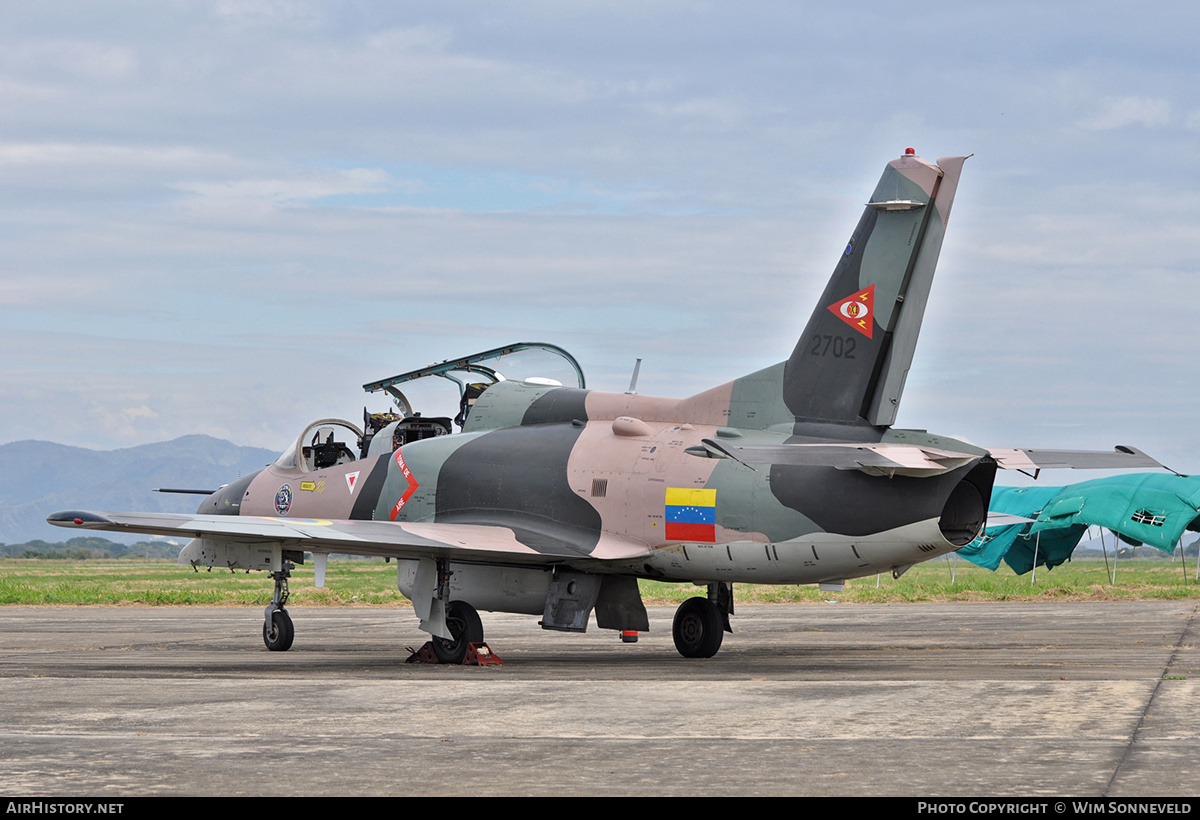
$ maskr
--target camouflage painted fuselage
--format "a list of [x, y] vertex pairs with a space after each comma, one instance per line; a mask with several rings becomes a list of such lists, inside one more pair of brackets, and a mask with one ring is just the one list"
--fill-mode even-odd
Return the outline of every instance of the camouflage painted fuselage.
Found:
[[[782, 443], [856, 436], [863, 441], [897, 440], [937, 447], [973, 448], [913, 431], [893, 431], [861, 426], [832, 431], [829, 425], [811, 425], [813, 435], [727, 426], [728, 417], [748, 412], [730, 397], [739, 389], [738, 381], [684, 401], [507, 382], [492, 386], [479, 400], [463, 433], [414, 442], [393, 453], [309, 473], [272, 466], [213, 497], [197, 512], [237, 511], [244, 515], [474, 525], [506, 528], [533, 555], [553, 556], [575, 569], [676, 580], [775, 583], [829, 582], [904, 567], [963, 546], [984, 517], [995, 465], [974, 463], [932, 478], [886, 477], [827, 467], [747, 464], [695, 455], [705, 438], [757, 443]], [[283, 487], [289, 487], [291, 502], [282, 514], [276, 503]], [[577, 558], [563, 557], [565, 544]]]

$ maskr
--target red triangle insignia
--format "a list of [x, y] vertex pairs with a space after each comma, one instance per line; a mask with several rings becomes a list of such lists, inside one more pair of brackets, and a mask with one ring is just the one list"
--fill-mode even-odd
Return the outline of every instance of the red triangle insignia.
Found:
[[862, 333], [868, 338], [872, 338], [874, 322], [873, 318], [874, 308], [874, 284], [831, 305], [828, 309], [850, 326]]

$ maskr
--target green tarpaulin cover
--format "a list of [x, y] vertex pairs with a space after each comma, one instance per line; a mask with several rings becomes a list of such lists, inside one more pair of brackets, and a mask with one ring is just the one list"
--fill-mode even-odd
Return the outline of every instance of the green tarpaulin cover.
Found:
[[993, 492], [990, 511], [1037, 519], [1032, 523], [1019, 523], [987, 528], [983, 535], [960, 550], [958, 554], [978, 565], [995, 570], [1003, 559], [1018, 575], [1029, 571], [1037, 564], [1052, 568], [1068, 560], [1088, 526], [1095, 525], [1112, 530], [1128, 542], [1153, 546], [1170, 554], [1186, 529], [1199, 530], [1200, 526], [1193, 526], [1200, 514], [1200, 478], [1156, 473], [1140, 473], [1097, 479], [1061, 487], [997, 487]]

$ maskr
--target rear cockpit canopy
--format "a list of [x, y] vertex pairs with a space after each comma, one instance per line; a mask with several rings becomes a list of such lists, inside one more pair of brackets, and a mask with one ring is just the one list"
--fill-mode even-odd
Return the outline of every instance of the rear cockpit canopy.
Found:
[[[451, 421], [461, 430], [476, 400], [487, 388], [501, 381], [514, 380], [544, 385], [586, 387], [584, 375], [577, 361], [564, 349], [545, 343], [516, 343], [452, 360], [447, 360], [412, 371], [364, 385], [364, 390], [370, 393], [386, 392], [395, 404], [396, 414], [364, 414], [369, 442], [368, 453], [374, 456], [377, 448], [375, 442], [387, 426], [399, 422], [392, 432], [406, 441], [441, 434], [437, 426], [444, 427], [446, 433], [452, 432]], [[419, 396], [425, 415], [415, 410], [409, 395]], [[456, 391], [429, 389], [437, 386], [446, 387], [446, 381], [456, 385]], [[420, 429], [423, 423], [429, 429]]]

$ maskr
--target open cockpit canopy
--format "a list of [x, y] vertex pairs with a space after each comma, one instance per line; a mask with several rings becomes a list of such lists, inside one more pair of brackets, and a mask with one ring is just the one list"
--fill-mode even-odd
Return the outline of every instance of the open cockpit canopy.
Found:
[[[546, 385], [586, 387], [584, 375], [577, 361], [566, 351], [554, 345], [543, 343], [516, 343], [452, 360], [448, 360], [364, 385], [366, 392], [387, 392], [396, 410], [373, 413], [364, 408], [363, 428], [341, 419], [322, 419], [310, 424], [274, 464], [281, 469], [311, 472], [369, 457], [393, 452], [402, 445], [415, 440], [450, 434], [463, 426], [475, 401], [484, 390], [500, 381], [513, 380]], [[425, 413], [414, 408], [421, 405]]]
[[309, 424], [292, 445], [275, 461], [275, 466], [285, 470], [298, 468], [303, 472], [311, 472], [355, 461], [361, 448], [364, 432], [351, 422], [337, 419], [322, 419]]
[[390, 395], [399, 412], [406, 416], [416, 415], [413, 406], [399, 386], [437, 377], [457, 385], [459, 402], [468, 398], [472, 386], [479, 386], [479, 392], [496, 382], [513, 379], [545, 384], [562, 385], [569, 384], [582, 388], [586, 387], [584, 375], [578, 363], [572, 355], [560, 347], [545, 343], [516, 343], [452, 360], [448, 360], [364, 385], [366, 392], [385, 392]]
[[[584, 373], [570, 352], [552, 344], [523, 342], [512, 344], [441, 362], [364, 385], [364, 390], [370, 393], [383, 392], [389, 395], [396, 409], [394, 413], [365, 414], [364, 421], [369, 436], [398, 421], [401, 433], [407, 430], [418, 438], [453, 432], [453, 425], [462, 428], [478, 396], [490, 386], [500, 381], [513, 380], [548, 385], [586, 387]], [[424, 411], [415, 409], [419, 403]]]
[[363, 456], [393, 451], [407, 442], [454, 432], [456, 427], [461, 430], [476, 400], [488, 387], [501, 381], [512, 380], [546, 385], [586, 387], [584, 374], [576, 359], [564, 349], [548, 343], [521, 342], [441, 362], [364, 385], [364, 391], [371, 393], [385, 392], [392, 400], [396, 410], [382, 413], [371, 413], [364, 409], [365, 439], [361, 448]]

